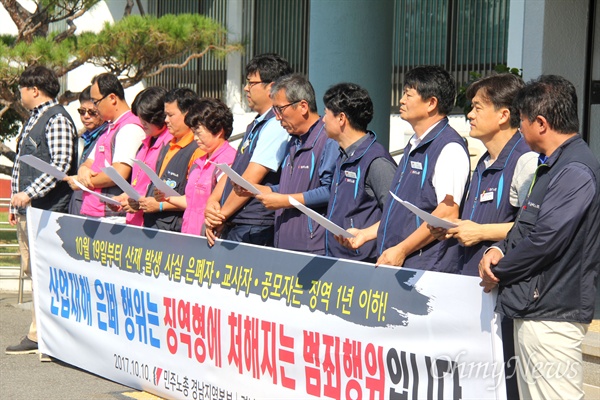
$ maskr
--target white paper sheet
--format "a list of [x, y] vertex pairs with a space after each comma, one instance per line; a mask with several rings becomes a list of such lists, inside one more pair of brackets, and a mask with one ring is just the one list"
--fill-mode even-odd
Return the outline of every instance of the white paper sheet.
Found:
[[290, 204], [299, 210], [329, 231], [335, 235], [341, 236], [345, 238], [351, 238], [355, 236], [345, 230], [313, 210], [307, 207], [296, 200], [292, 196], [288, 196]]
[[110, 177], [117, 186], [131, 198], [137, 202], [141, 196], [118, 172], [114, 167], [110, 166], [102, 169], [103, 172]]
[[435, 216], [420, 209], [409, 202], [399, 199], [395, 194], [390, 191], [390, 193], [394, 199], [404, 206], [412, 212], [430, 225], [434, 227], [448, 229], [453, 228], [459, 226], [456, 224], [448, 221]]
[[149, 166], [142, 161], [134, 159], [131, 160], [138, 165], [142, 170], [151, 180], [154, 184], [156, 188], [164, 193], [165, 197], [178, 196], [182, 196], [180, 194], [166, 184]]
[[228, 165], [225, 163], [214, 163], [216, 167], [222, 170], [233, 182], [247, 190], [255, 195], [262, 194], [259, 190], [249, 182], [243, 178], [237, 173]]
[[60, 180], [64, 179], [67, 175], [67, 174], [61, 171], [52, 165], [32, 155], [25, 155], [20, 157], [20, 161], [21, 161], [47, 174], [52, 176], [57, 179]]
[[101, 200], [106, 203], [115, 205], [120, 206], [120, 202], [117, 201], [107, 196], [100, 193], [98, 193], [89, 189], [75, 179], [73, 179], [73, 181], [80, 189], [93, 195], [97, 197]]

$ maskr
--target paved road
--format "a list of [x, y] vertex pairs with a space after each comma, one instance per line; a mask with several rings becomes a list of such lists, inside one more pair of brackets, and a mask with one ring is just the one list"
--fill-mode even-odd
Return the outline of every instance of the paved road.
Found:
[[40, 362], [37, 355], [7, 355], [3, 353], [6, 346], [17, 343], [27, 330], [31, 319], [30, 302], [18, 306], [16, 293], [0, 291], [0, 399], [7, 400], [55, 400], [106, 399], [159, 399], [153, 395], [135, 390], [100, 377], [57, 360], [53, 362]]

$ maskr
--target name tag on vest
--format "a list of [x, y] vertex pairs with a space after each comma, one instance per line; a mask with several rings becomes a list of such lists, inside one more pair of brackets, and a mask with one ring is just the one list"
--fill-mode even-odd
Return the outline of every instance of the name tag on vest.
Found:
[[353, 171], [344, 171], [345, 175], [347, 178], [356, 179], [357, 177], [356, 173]]
[[483, 192], [480, 196], [480, 201], [481, 203], [491, 201], [494, 199], [494, 192], [492, 191], [488, 191], [490, 192]]
[[419, 170], [423, 170], [423, 166], [422, 166], [421, 162], [413, 161], [411, 161], [411, 168], [414, 169]]

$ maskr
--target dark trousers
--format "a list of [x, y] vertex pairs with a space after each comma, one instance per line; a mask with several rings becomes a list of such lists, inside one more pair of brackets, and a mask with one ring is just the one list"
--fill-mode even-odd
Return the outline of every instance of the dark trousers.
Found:
[[517, 380], [517, 369], [519, 368], [515, 357], [515, 349], [514, 332], [513, 328], [514, 324], [512, 319], [504, 316], [502, 316], [501, 323], [503, 342], [504, 363], [505, 369], [507, 399], [514, 400], [519, 400], [519, 396]]
[[274, 225], [257, 225], [237, 224], [226, 228], [221, 236], [222, 239], [265, 246], [273, 247], [274, 243]]

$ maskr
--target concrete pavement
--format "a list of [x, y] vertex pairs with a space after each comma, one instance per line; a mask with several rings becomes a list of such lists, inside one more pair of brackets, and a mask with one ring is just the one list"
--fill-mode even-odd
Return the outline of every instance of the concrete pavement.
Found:
[[24, 304], [17, 304], [17, 293], [0, 291], [0, 398], [8, 400], [70, 400], [93, 399], [160, 399], [148, 393], [138, 391], [105, 379], [57, 360], [50, 362], [40, 362], [38, 355], [4, 355], [4, 350], [7, 346], [18, 343], [27, 331], [31, 318], [31, 292], [25, 293]]

